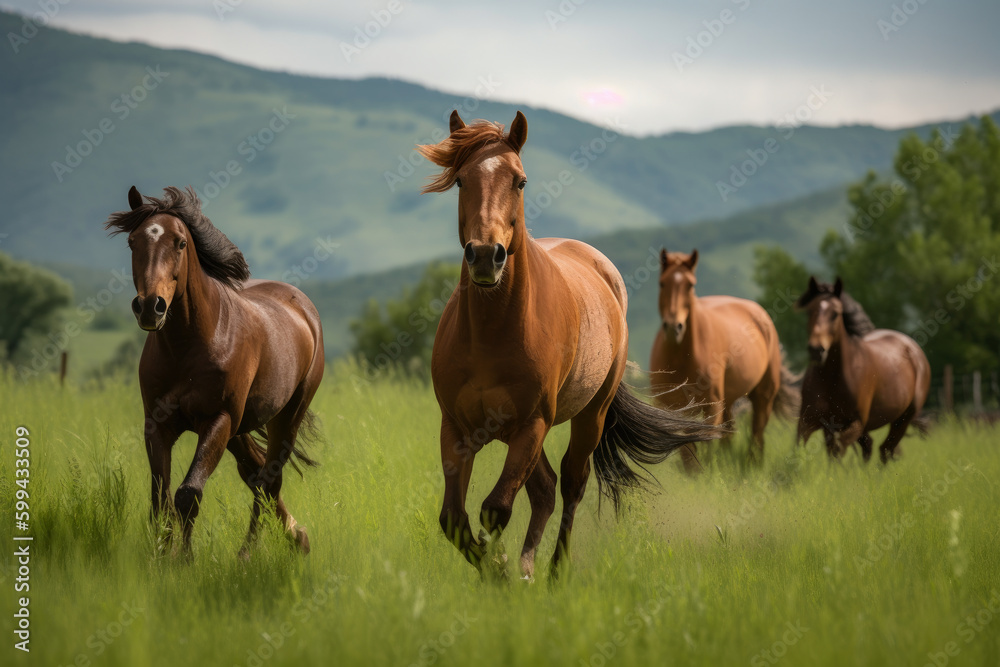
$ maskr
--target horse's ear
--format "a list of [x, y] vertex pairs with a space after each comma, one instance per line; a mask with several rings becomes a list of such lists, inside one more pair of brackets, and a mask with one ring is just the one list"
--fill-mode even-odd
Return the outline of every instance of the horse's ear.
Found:
[[814, 276], [810, 276], [808, 286], [806, 292], [801, 295], [794, 305], [798, 309], [804, 308], [806, 306], [812, 301], [819, 292], [819, 286]]
[[699, 254], [697, 249], [693, 249], [693, 250], [687, 261], [685, 263], [692, 272], [695, 271], [699, 258]]
[[451, 114], [449, 120], [450, 132], [453, 133], [457, 131], [466, 127], [466, 123], [462, 120], [456, 108]]
[[837, 275], [834, 286], [833, 291], [834, 296], [840, 299], [842, 294], [843, 288], [843, 284], [841, 278]]
[[131, 210], [135, 210], [143, 205], [143, 199], [137, 188], [133, 185], [130, 189], [128, 193], [128, 200]]
[[527, 122], [526, 118], [522, 112], [518, 110], [509, 131], [508, 138], [508, 142], [514, 147], [515, 151], [519, 153], [526, 141], [527, 137]]

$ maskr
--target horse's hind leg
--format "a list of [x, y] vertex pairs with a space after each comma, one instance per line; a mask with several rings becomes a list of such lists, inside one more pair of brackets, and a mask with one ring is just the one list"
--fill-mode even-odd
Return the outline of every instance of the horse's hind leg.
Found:
[[863, 460], [867, 463], [871, 458], [873, 447], [873, 439], [867, 431], [862, 434], [858, 440], [858, 443], [862, 452]]
[[543, 448], [538, 462], [525, 484], [531, 507], [531, 516], [520, 560], [521, 568], [524, 578], [529, 580], [533, 579], [536, 550], [544, 532], [545, 527], [555, 507], [555, 492], [557, 477], [549, 462]]
[[[306, 530], [297, 524], [296, 520], [287, 510], [280, 496], [284, 466], [292, 456], [300, 425], [305, 416], [307, 403], [297, 403], [288, 406], [267, 424], [268, 445], [266, 458], [254, 482], [262, 493], [264, 503], [274, 502], [276, 513], [286, 533], [303, 553], [309, 553], [310, 545]], [[258, 516], [261, 510], [260, 503], [255, 502], [255, 511]]]
[[881, 461], [884, 465], [894, 456], [895, 450], [898, 444], [905, 434], [907, 429], [915, 414], [915, 408], [911, 404], [903, 414], [892, 423], [888, 434], [885, 440], [880, 447], [880, 455]]
[[[232, 438], [227, 445], [237, 462], [237, 468], [241, 478], [253, 494], [253, 500], [248, 531], [243, 545], [238, 555], [245, 560], [249, 559], [250, 549], [256, 539], [259, 523], [259, 517], [267, 502], [262, 488], [256, 481], [265, 460], [265, 454], [253, 446], [250, 434]], [[276, 502], [283, 508], [283, 504], [280, 499]]]
[[752, 440], [750, 450], [750, 459], [758, 463], [763, 463], [765, 442], [764, 435], [766, 427], [769, 421], [780, 386], [780, 364], [774, 373], [769, 369], [759, 384], [749, 393], [748, 397], [751, 402], [753, 410], [752, 425]]

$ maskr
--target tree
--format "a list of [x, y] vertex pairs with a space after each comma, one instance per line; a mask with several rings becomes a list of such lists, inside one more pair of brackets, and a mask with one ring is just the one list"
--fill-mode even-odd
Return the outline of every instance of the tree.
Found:
[[760, 289], [760, 296], [757, 300], [767, 311], [774, 322], [788, 362], [793, 368], [802, 368], [806, 365], [808, 336], [806, 317], [794, 309], [794, 302], [805, 291], [810, 273], [803, 264], [797, 261], [779, 246], [757, 246], [754, 250], [754, 260], [753, 279]]
[[391, 367], [410, 373], [425, 376], [429, 369], [433, 339], [445, 304], [458, 283], [460, 269], [458, 265], [435, 262], [428, 266], [421, 280], [415, 287], [404, 290], [399, 299], [388, 301], [383, 307], [373, 299], [368, 303], [359, 318], [351, 322], [350, 330], [354, 337], [353, 353], [367, 362], [370, 371], [379, 372]]
[[25, 343], [33, 336], [51, 333], [58, 328], [61, 309], [71, 304], [73, 290], [69, 284], [54, 274], [29, 263], [15, 260], [4, 253], [0, 253], [0, 342], [5, 343], [7, 360], [17, 360], [24, 352]]
[[830, 231], [821, 246], [821, 253], [832, 272], [843, 277], [846, 289], [863, 304], [877, 326], [901, 330], [913, 336], [926, 352], [936, 372], [949, 362], [960, 372], [1000, 368], [1000, 224], [1000, 132], [992, 120], [985, 116], [978, 125], [968, 124], [959, 132], [935, 131], [927, 142], [914, 135], [903, 139], [894, 163], [895, 177], [881, 178], [872, 172], [848, 190], [853, 213], [841, 232]]

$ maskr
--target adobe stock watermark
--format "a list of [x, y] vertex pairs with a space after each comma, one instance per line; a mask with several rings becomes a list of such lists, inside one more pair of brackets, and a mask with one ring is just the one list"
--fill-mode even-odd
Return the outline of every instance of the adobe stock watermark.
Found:
[[580, 659], [578, 663], [579, 667], [605, 667], [618, 655], [620, 651], [642, 631], [652, 626], [654, 619], [662, 613], [666, 600], [676, 593], [676, 587], [668, 586], [657, 597], [639, 602], [624, 616], [620, 625], [603, 641], [595, 642], [594, 651], [587, 659]]
[[456, 612], [450, 625], [436, 637], [420, 645], [417, 650], [417, 659], [410, 663], [410, 667], [429, 667], [434, 664], [450, 649], [455, 645], [458, 639], [468, 631], [472, 624], [478, 621], [478, 617], [471, 617], [467, 612], [460, 614]]
[[738, 192], [761, 169], [766, 165], [772, 156], [780, 151], [782, 143], [790, 140], [798, 127], [812, 119], [815, 112], [822, 108], [833, 94], [824, 84], [817, 87], [811, 86], [805, 103], [782, 116], [774, 126], [778, 136], [771, 136], [764, 140], [759, 147], [746, 149], [747, 159], [738, 164], [732, 164], [728, 181], [716, 180], [716, 187], [722, 201], [727, 202], [729, 197]]
[[944, 325], [951, 321], [953, 315], [963, 309], [985, 285], [995, 277], [1000, 269], [1000, 262], [995, 254], [992, 258], [981, 257], [981, 262], [975, 274], [965, 281], [958, 284], [946, 294], [945, 298], [948, 308], [942, 307], [937, 309], [928, 317], [920, 319], [915, 329], [910, 332], [910, 336], [922, 347], [941, 331]]
[[39, 10], [24, 17], [20, 31], [8, 33], [7, 37], [14, 53], [18, 54], [21, 48], [38, 34], [39, 28], [47, 26], [54, 17], [58, 15], [64, 5], [68, 5], [72, 0], [39, 0], [35, 3]]
[[789, 649], [797, 644], [810, 629], [802, 625], [801, 621], [789, 622], [785, 624], [783, 633], [771, 646], [754, 655], [750, 661], [751, 667], [763, 667], [776, 664], [787, 654]]
[[355, 26], [353, 32], [353, 38], [351, 42], [340, 41], [339, 47], [344, 58], [349, 63], [371, 45], [373, 41], [381, 36], [383, 32], [406, 7], [401, 0], [389, 0], [384, 8], [372, 10], [370, 14], [373, 18], [362, 25]]
[[67, 667], [88, 667], [93, 664], [94, 660], [104, 654], [112, 644], [126, 632], [140, 615], [145, 613], [145, 608], [138, 606], [134, 603], [122, 603], [116, 618], [97, 630], [86, 639], [86, 647], [91, 651], [78, 653], [71, 661], [67, 663]]
[[[871, 202], [865, 210], [857, 212], [849, 222], [844, 224], [843, 231], [848, 241], [853, 243], [857, 237], [866, 234], [871, 228], [909, 189], [900, 177], [894, 177], [889, 186], [878, 191], [875, 195], [876, 201]], [[956, 131], [950, 125], [947, 129], [939, 130], [938, 136], [918, 155], [907, 160], [901, 165], [899, 170], [911, 183], [915, 183], [940, 159], [941, 155], [951, 147], [957, 137]]]
[[574, 15], [579, 7], [586, 3], [587, 0], [561, 0], [555, 9], [549, 9], [544, 12], [544, 18], [552, 31], [556, 31], [561, 23], [565, 23], [568, 19]]
[[[90, 155], [111, 134], [117, 129], [114, 120], [110, 117], [105, 117], [98, 122], [95, 128], [82, 130], [83, 139], [74, 146], [67, 144], [64, 162], [52, 161], [51, 166], [58, 182], [62, 183], [65, 177], [82, 164], [84, 159]], [[160, 65], [150, 66], [145, 67], [146, 74], [136, 86], [112, 100], [110, 110], [117, 118], [120, 123], [126, 119], [171, 73], [160, 71]]]
[[235, 159], [231, 159], [218, 171], [209, 170], [209, 181], [194, 190], [201, 201], [203, 210], [231, 184], [233, 178], [241, 174], [245, 166], [253, 162], [259, 154], [264, 152], [275, 140], [277, 136], [284, 132], [297, 115], [288, 111], [287, 106], [283, 106], [281, 110], [273, 107], [271, 117], [264, 126], [254, 133], [247, 136], [236, 148], [237, 153], [242, 157], [242, 161]]
[[234, 12], [239, 7], [243, 5], [244, 0], [213, 0], [212, 6], [219, 21], [225, 21], [226, 15]]
[[884, 41], [888, 41], [891, 34], [900, 30], [919, 10], [928, 0], [904, 0], [901, 4], [892, 4], [892, 10], [888, 18], [889, 19], [881, 18], [877, 20], [876, 25], [880, 32]]
[[[606, 121], [605, 127], [599, 134], [577, 148], [568, 158], [571, 165], [580, 175], [584, 172], [619, 139], [624, 130], [629, 127], [616, 117]], [[534, 221], [562, 195], [568, 187], [574, 183], [576, 178], [570, 169], [562, 169], [554, 180], [541, 182], [540, 187], [532, 186], [529, 179], [529, 187], [538, 194], [532, 195], [526, 194], [524, 200], [524, 210], [527, 223]]]
[[331, 236], [327, 235], [326, 238], [316, 237], [312, 254], [306, 256], [283, 273], [280, 280], [297, 287], [301, 285], [303, 281], [307, 279], [319, 269], [321, 265], [333, 257], [340, 244], [333, 241]]
[[[891, 551], [899, 547], [904, 536], [916, 523], [916, 515], [908, 510], [901, 513], [898, 518], [886, 524], [879, 536], [870, 540], [868, 546], [863, 555], [854, 555], [855, 567], [860, 575], [884, 558]], [[975, 467], [963, 458], [948, 462], [947, 471], [927, 488], [917, 492], [911, 500], [911, 505], [925, 515], [968, 473], [975, 471]]]
[[[705, 29], [687, 37], [685, 50], [681, 51], [673, 51], [672, 58], [679, 73], [683, 73], [685, 68], [690, 66], [708, 50], [724, 33], [727, 27], [734, 24], [737, 20], [739, 14], [731, 9], [727, 8], [721, 11], [717, 17], [704, 20], [702, 24]], [[740, 12], [745, 11], [751, 5], [751, 0], [731, 0], [737, 7]]]
[[[1000, 592], [994, 587], [991, 591], [991, 596], [984, 606], [974, 614], [969, 614], [955, 626], [954, 632], [964, 645], [968, 645], [991, 625], [995, 618], [1000, 612]], [[928, 660], [923, 667], [946, 667], [956, 657], [961, 653], [963, 646], [956, 641], [948, 641], [941, 651], [927, 653]]]
[[[478, 77], [473, 94], [445, 107], [442, 114], [443, 125], [448, 126], [452, 111], [457, 110], [460, 115], [467, 116], [476, 112], [482, 100], [486, 100], [503, 84], [490, 75]], [[416, 168], [426, 163], [426, 160], [415, 148], [405, 155], [397, 154], [397, 165], [393, 171], [385, 170], [383, 175], [390, 192], [395, 192], [396, 188], [416, 172]], [[432, 132], [428, 139], [416, 143], [426, 145], [439, 143], [449, 136], [449, 132], [438, 126]]]
[[18, 366], [17, 371], [19, 379], [24, 380], [30, 377], [36, 377], [47, 370], [50, 366], [68, 347], [71, 340], [80, 334], [89, 323], [112, 303], [116, 297], [133, 284], [131, 273], [127, 266], [120, 269], [111, 271], [111, 278], [108, 282], [107, 286], [78, 304], [74, 317], [70, 319], [59, 329], [48, 334], [45, 343], [33, 349], [27, 364], [23, 363]]

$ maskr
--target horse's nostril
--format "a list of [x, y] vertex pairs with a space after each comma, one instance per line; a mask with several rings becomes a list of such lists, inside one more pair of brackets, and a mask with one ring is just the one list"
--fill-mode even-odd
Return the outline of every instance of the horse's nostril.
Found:
[[131, 308], [133, 312], [137, 315], [141, 314], [142, 308], [140, 299], [137, 295], [131, 302]]
[[476, 255], [471, 242], [466, 244], [464, 253], [465, 259], [468, 264], [473, 264], [476, 258]]
[[499, 243], [495, 244], [494, 259], [495, 264], [501, 264], [505, 261], [507, 254], [505, 249], [503, 245]]
[[161, 297], [157, 297], [154, 306], [154, 313], [159, 316], [165, 315], [167, 308], [166, 300]]

